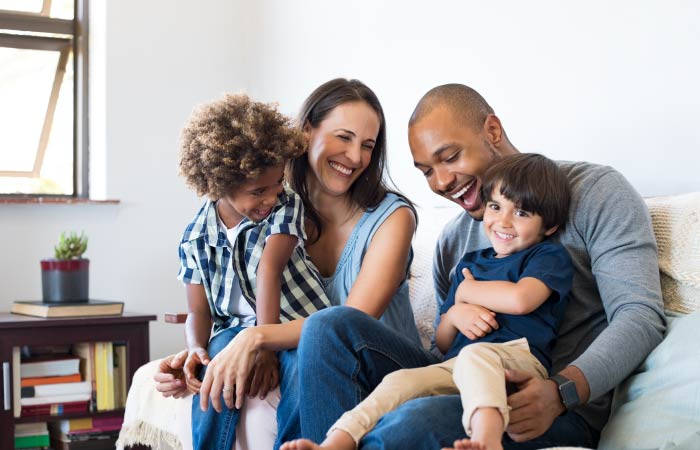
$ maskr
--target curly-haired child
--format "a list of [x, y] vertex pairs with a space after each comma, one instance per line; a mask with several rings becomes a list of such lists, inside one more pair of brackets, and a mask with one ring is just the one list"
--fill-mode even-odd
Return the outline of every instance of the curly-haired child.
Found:
[[[178, 277], [186, 286], [188, 309], [186, 332], [188, 356], [183, 369], [188, 389], [197, 394], [208, 362], [246, 327], [283, 322], [306, 316], [329, 305], [320, 276], [304, 251], [304, 211], [301, 197], [283, 185], [285, 163], [305, 152], [306, 141], [303, 133], [271, 105], [253, 101], [245, 95], [226, 95], [223, 99], [206, 104], [194, 111], [182, 133], [180, 173], [197, 194], [209, 197], [184, 232], [179, 249], [181, 266]], [[275, 352], [260, 351], [246, 389], [250, 395], [264, 394], [278, 385], [279, 377]], [[235, 426], [239, 411], [232, 409], [200, 411], [198, 394], [193, 399], [193, 436], [195, 442], [209, 439], [206, 435], [219, 420]], [[222, 397], [230, 399], [233, 388], [222, 387]]]

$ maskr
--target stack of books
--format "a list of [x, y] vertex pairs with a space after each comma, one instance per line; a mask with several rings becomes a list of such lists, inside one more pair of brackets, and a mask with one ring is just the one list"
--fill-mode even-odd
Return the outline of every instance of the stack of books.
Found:
[[86, 381], [90, 384], [92, 393], [90, 409], [94, 411], [104, 411], [123, 408], [126, 403], [128, 377], [127, 373], [126, 344], [122, 342], [96, 342], [76, 344], [73, 347], [73, 353], [81, 357], [81, 371]]
[[121, 417], [116, 416], [114, 417], [106, 417], [86, 418], [56, 421], [49, 424], [51, 446], [53, 450], [91, 450], [114, 449], [117, 438], [123, 421]]
[[37, 422], [35, 423], [21, 423], [15, 425], [14, 444], [15, 449], [26, 449], [43, 448], [48, 447], [50, 443], [49, 434], [46, 422]]
[[22, 417], [44, 415], [56, 415], [68, 412], [87, 412], [92, 389], [89, 383], [82, 381], [79, 367], [80, 359], [73, 355], [50, 355], [31, 356], [21, 360], [20, 366], [21, 392], [20, 404]]

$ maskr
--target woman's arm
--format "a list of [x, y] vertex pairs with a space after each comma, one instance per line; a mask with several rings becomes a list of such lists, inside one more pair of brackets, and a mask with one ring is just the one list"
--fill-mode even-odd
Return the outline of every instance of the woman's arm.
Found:
[[361, 268], [357, 278], [347, 298], [345, 305], [353, 307], [377, 318], [384, 313], [396, 291], [406, 276], [406, 268], [409, 256], [409, 250], [416, 226], [416, 219], [411, 209], [407, 207], [401, 207], [396, 210], [387, 218], [374, 235], [362, 262]]

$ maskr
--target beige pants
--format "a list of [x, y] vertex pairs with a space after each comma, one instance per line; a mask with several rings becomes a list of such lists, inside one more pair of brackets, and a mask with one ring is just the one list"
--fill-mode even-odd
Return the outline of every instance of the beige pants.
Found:
[[509, 420], [504, 369], [518, 369], [542, 378], [547, 378], [547, 371], [530, 352], [527, 339], [523, 338], [505, 343], [476, 343], [464, 347], [456, 357], [438, 364], [420, 368], [399, 370], [388, 375], [367, 398], [352, 410], [345, 413], [330, 429], [329, 433], [338, 428], [350, 434], [357, 444], [365, 434], [371, 430], [382, 416], [414, 398], [460, 393], [464, 412], [462, 422], [467, 435], [471, 435], [471, 417], [476, 409], [487, 407], [497, 408], [503, 416], [504, 430]]

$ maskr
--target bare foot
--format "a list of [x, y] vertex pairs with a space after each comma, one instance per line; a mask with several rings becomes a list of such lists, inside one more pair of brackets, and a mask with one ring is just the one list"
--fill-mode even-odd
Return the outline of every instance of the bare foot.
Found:
[[320, 445], [316, 444], [308, 439], [299, 439], [285, 443], [280, 448], [280, 450], [355, 450], [356, 446], [355, 442], [351, 436], [346, 432], [340, 429], [333, 429], [332, 431]]
[[280, 450], [320, 450], [321, 448], [319, 445], [307, 439], [299, 439], [295, 440], [289, 441], [281, 445]]
[[486, 448], [482, 443], [476, 442], [469, 439], [463, 439], [455, 442], [455, 450], [485, 450]]

